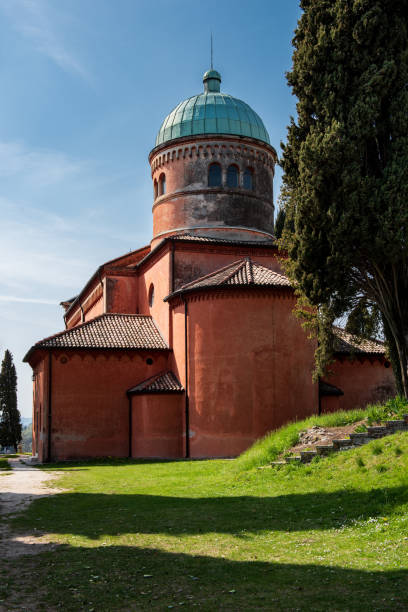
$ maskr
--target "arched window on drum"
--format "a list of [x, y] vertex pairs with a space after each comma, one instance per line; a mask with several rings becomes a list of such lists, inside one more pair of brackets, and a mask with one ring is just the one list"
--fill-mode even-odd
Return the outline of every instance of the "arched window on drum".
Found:
[[239, 170], [237, 166], [235, 165], [230, 165], [227, 170], [227, 186], [233, 188], [238, 187], [239, 183]]
[[154, 198], [155, 200], [158, 196], [158, 183], [156, 179], [154, 181]]
[[161, 196], [165, 194], [166, 192], [166, 177], [164, 173], [162, 173], [159, 178], [159, 196]]
[[244, 189], [253, 190], [254, 186], [253, 170], [251, 168], [247, 168], [244, 172], [243, 179], [243, 185]]
[[221, 186], [222, 182], [222, 172], [220, 164], [216, 163], [212, 163], [209, 167], [208, 174], [208, 186], [210, 187], [214, 187]]

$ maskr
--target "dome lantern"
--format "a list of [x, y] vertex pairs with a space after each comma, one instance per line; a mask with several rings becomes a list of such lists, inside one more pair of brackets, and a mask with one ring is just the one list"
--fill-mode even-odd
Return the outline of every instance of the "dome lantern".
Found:
[[204, 89], [205, 93], [214, 92], [220, 93], [221, 75], [215, 70], [211, 69], [206, 72], [203, 76]]

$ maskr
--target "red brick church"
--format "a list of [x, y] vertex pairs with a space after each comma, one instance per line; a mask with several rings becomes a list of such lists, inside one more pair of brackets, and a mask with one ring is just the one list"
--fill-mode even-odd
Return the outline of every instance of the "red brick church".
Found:
[[355, 347], [346, 332], [336, 328], [338, 343], [333, 376], [319, 385], [311, 382], [315, 348], [292, 313], [295, 303], [294, 291], [282, 271], [274, 238], [273, 176], [277, 157], [262, 120], [246, 103], [220, 91], [221, 76], [212, 69], [204, 74], [204, 92], [180, 103], [164, 120], [149, 158], [153, 189], [153, 238], [150, 244], [101, 265], [75, 298], [62, 302], [66, 330], [35, 343], [24, 358], [33, 367], [34, 393], [33, 422], [33, 453], [41, 461], [103, 456], [130, 457], [225, 457], [238, 455], [261, 436], [287, 422], [326, 410], [359, 406], [393, 393], [394, 380], [381, 343], [368, 341]]

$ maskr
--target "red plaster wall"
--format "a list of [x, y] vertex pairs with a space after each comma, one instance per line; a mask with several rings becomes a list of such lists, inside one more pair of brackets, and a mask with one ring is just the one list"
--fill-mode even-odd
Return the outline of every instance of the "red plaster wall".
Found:
[[111, 275], [105, 279], [106, 303], [106, 312], [110, 313], [137, 314], [138, 294], [138, 283], [137, 276], [131, 276]]
[[[295, 299], [287, 294], [283, 297], [274, 292], [239, 292], [232, 291], [211, 299], [189, 301], [188, 335], [189, 339], [189, 372], [188, 387], [190, 402], [190, 433], [191, 453], [192, 457], [233, 456], [239, 454], [257, 439], [269, 431], [297, 418], [303, 418], [318, 411], [318, 390], [311, 378], [314, 346], [307, 338], [298, 321], [292, 313]], [[183, 352], [180, 346], [175, 352], [175, 358], [182, 361]]]
[[184, 388], [185, 386], [185, 329], [184, 304], [180, 303], [172, 306], [171, 315], [172, 343], [172, 347], [173, 351], [169, 359], [172, 371], [173, 371], [181, 383]]
[[[158, 258], [149, 263], [141, 272], [139, 278], [139, 313], [145, 315], [151, 315], [167, 343], [169, 343], [170, 332], [169, 321], [169, 306], [167, 302], [162, 301], [170, 292], [170, 271], [171, 257], [170, 250], [167, 250]], [[149, 306], [149, 290], [152, 283], [154, 286], [154, 299], [152, 307]]]
[[329, 413], [336, 412], [340, 410], [341, 410], [339, 400], [341, 396], [323, 396], [321, 399], [321, 412], [324, 413]]
[[[72, 354], [68, 352], [54, 355], [52, 361], [52, 460], [59, 460], [83, 457], [112, 456], [128, 456], [128, 426], [129, 406], [126, 391], [143, 380], [167, 368], [167, 353], [122, 353], [118, 351], [93, 353], [84, 352]], [[146, 359], [150, 355], [154, 360], [153, 366], [146, 365]]]
[[380, 360], [376, 359], [372, 361], [366, 358], [362, 362], [358, 359], [351, 361], [346, 358], [342, 361], [338, 360], [329, 367], [334, 374], [326, 379], [329, 383], [339, 388], [344, 392], [344, 396], [339, 396], [339, 410], [347, 410], [365, 406], [369, 403], [381, 402], [396, 394], [395, 381], [391, 366], [387, 369]]
[[183, 456], [183, 420], [184, 394], [147, 394], [145, 395], [133, 395], [132, 400], [132, 427], [133, 431], [132, 446], [132, 457], [161, 457], [174, 458]]
[[100, 315], [104, 313], [103, 304], [103, 296], [101, 296], [88, 310], [84, 312], [84, 318], [85, 322], [89, 321]]
[[33, 384], [33, 422], [32, 454], [37, 455], [40, 461], [46, 460], [47, 456], [47, 426], [48, 404], [48, 355], [45, 355], [36, 365], [33, 369], [33, 373], [35, 377]]

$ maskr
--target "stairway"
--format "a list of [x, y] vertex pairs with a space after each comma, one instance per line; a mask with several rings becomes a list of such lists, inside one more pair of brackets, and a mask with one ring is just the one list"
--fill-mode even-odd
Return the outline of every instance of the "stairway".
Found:
[[283, 460], [274, 461], [271, 465], [281, 465], [297, 463], [309, 463], [315, 457], [328, 455], [334, 452], [350, 450], [372, 441], [400, 431], [408, 431], [408, 413], [400, 420], [393, 420], [385, 421], [383, 425], [371, 426], [367, 426], [367, 431], [359, 433], [351, 433], [349, 438], [339, 439], [333, 439], [331, 444], [323, 445], [315, 444], [314, 449], [301, 451], [296, 455], [294, 454], [284, 458]]

